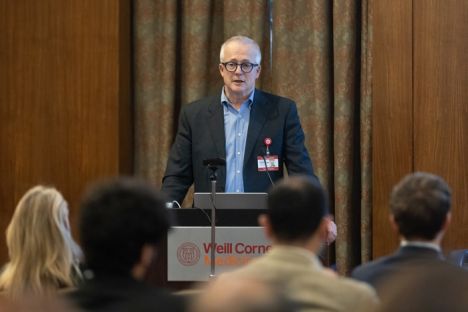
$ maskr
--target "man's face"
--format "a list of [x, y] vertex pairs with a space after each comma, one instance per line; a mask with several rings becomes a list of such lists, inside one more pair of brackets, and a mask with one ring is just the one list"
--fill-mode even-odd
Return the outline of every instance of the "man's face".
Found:
[[[237, 66], [237, 69], [233, 72], [229, 72], [221, 63], [219, 66], [220, 73], [224, 81], [226, 95], [231, 99], [234, 97], [247, 97], [252, 92], [255, 87], [255, 82], [260, 74], [260, 66], [254, 67], [251, 72], [246, 73], [241, 70], [241, 66]], [[227, 44], [224, 49], [224, 56], [223, 63], [228, 62], [232, 62], [240, 64], [243, 63], [251, 63], [256, 64], [255, 60], [256, 56], [256, 49], [252, 45], [237, 41], [234, 41]]]

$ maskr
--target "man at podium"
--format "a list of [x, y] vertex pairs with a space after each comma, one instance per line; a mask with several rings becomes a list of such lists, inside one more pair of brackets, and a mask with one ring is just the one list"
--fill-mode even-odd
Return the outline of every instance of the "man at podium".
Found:
[[312, 163], [304, 143], [304, 135], [294, 101], [255, 89], [255, 83], [261, 72], [261, 55], [259, 46], [254, 40], [243, 36], [235, 36], [228, 39], [221, 47], [219, 70], [225, 84], [219, 94], [193, 102], [182, 109], [176, 138], [170, 152], [163, 181], [162, 189], [171, 201], [182, 202], [190, 186], [194, 184], [195, 192], [211, 192], [210, 173], [207, 167], [203, 165], [203, 161], [209, 159], [219, 159], [226, 161], [217, 171], [217, 192], [266, 192], [273, 183], [283, 177], [283, 169], [285, 165], [289, 175], [306, 175], [318, 181], [314, 173]]

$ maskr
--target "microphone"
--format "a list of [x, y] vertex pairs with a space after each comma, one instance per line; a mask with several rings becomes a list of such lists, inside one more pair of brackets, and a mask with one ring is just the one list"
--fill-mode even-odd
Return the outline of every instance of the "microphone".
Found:
[[222, 166], [226, 165], [226, 160], [222, 158], [210, 158], [212, 159], [207, 159], [203, 160], [203, 165], [206, 166]]
[[[269, 168], [265, 155], [261, 155], [262, 158], [265, 165], [265, 170], [272, 186], [274, 186], [275, 185], [273, 181], [269, 172]], [[272, 139], [268, 137], [264, 139], [265, 149], [265, 153], [268, 158], [270, 155], [269, 146], [271, 145], [272, 141]]]
[[217, 176], [216, 172], [218, 168], [218, 166], [225, 166], [226, 164], [226, 160], [222, 158], [212, 158], [210, 159], [204, 159], [203, 161], [203, 165], [206, 166], [211, 171], [210, 176], [210, 180], [212, 181], [216, 181], [216, 176]]

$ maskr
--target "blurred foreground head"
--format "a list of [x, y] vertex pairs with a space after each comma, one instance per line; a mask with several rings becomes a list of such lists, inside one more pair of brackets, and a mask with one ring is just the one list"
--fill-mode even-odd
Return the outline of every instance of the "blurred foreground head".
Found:
[[146, 254], [144, 250], [151, 250], [160, 240], [164, 238], [170, 226], [167, 211], [165, 207], [165, 202], [159, 193], [151, 186], [143, 182], [128, 177], [102, 183], [91, 188], [85, 196], [82, 203], [81, 209], [80, 232], [82, 245], [85, 256], [87, 267], [92, 270], [94, 274], [119, 275], [131, 275], [134, 268], [142, 259], [142, 254]]
[[322, 187], [317, 180], [301, 176], [293, 176], [282, 180], [278, 183], [269, 191], [268, 198], [268, 208], [266, 213], [272, 234], [277, 241], [286, 242], [303, 241], [307, 240], [318, 231], [328, 213], [328, 207], [326, 195]]
[[10, 260], [5, 267], [0, 276], [0, 289], [4, 290], [9, 297], [20, 298], [26, 295], [40, 295], [53, 294], [59, 289], [74, 286], [80, 273], [77, 268], [80, 252], [79, 248], [72, 238], [70, 229], [68, 216], [69, 212], [67, 203], [60, 192], [53, 187], [35, 186], [25, 193], [18, 204], [6, 232], [6, 239]]

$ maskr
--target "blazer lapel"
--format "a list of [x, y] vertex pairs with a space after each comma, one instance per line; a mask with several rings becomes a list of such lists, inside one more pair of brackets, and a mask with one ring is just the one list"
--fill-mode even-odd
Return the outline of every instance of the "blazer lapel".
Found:
[[225, 138], [224, 123], [223, 107], [220, 102], [219, 98], [213, 97], [209, 105], [208, 110], [208, 122], [210, 131], [216, 150], [218, 156], [224, 159], [226, 158]]
[[252, 108], [250, 115], [248, 131], [246, 144], [244, 156], [244, 167], [250, 158], [256, 143], [266, 121], [266, 117], [268, 110], [268, 104], [265, 98], [260, 91], [256, 89], [255, 92]]

